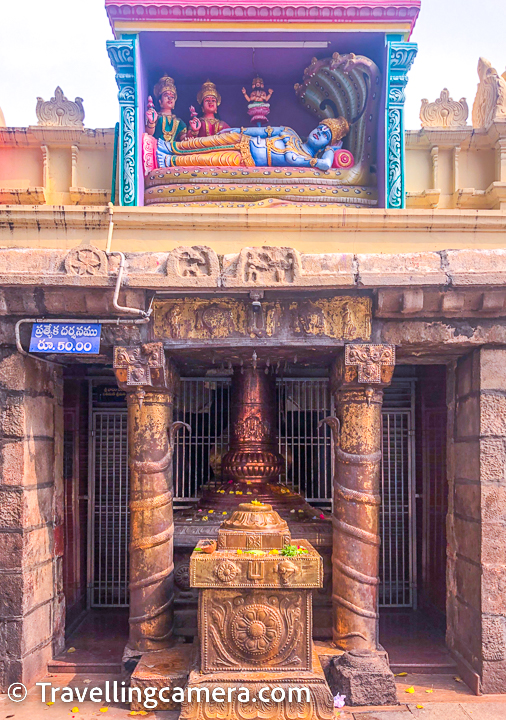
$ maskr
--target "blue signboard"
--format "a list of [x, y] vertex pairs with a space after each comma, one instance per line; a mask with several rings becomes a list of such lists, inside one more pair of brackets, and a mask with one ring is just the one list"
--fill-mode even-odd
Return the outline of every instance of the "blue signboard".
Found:
[[48, 353], [99, 354], [100, 350], [101, 324], [95, 323], [91, 324], [81, 323], [33, 323], [29, 352]]

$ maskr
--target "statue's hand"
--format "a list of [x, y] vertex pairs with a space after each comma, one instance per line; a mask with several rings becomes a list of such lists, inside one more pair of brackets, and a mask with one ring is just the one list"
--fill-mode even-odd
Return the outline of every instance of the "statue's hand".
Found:
[[189, 124], [192, 130], [196, 133], [198, 133], [200, 129], [202, 124], [199, 118], [197, 117], [193, 117], [189, 122]]
[[146, 124], [151, 126], [155, 125], [158, 118], [158, 113], [156, 112], [152, 97], [150, 95], [148, 98], [146, 116]]

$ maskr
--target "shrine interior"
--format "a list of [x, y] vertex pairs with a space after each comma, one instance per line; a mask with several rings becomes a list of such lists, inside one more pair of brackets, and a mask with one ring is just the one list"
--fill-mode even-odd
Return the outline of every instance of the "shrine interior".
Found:
[[[383, 390], [383, 456], [381, 474], [380, 643], [388, 651], [393, 671], [454, 673], [455, 665], [445, 646], [446, 566], [446, 515], [448, 504], [448, 487], [446, 475], [446, 367], [442, 365], [397, 365], [391, 385]], [[83, 671], [97, 663], [119, 673], [128, 623], [128, 540], [129, 536], [127, 418], [126, 393], [118, 388], [111, 366], [74, 364], [66, 369], [64, 389], [65, 435], [64, 439], [65, 521], [64, 587], [67, 607], [66, 622], [67, 645], [78, 647], [75, 653], [58, 655], [49, 666], [50, 672]], [[278, 482], [307, 499], [314, 513], [310, 521], [329, 527], [332, 501], [333, 440], [329, 427], [319, 428], [318, 424], [333, 412], [326, 359], [308, 351], [268, 353], [235, 348], [202, 359], [202, 352], [175, 353], [182, 379], [174, 418], [188, 423], [192, 432], [178, 435], [173, 462], [175, 538], [175, 634], [183, 642], [192, 642], [197, 633], [196, 597], [187, 584], [188, 556], [178, 544], [178, 528], [188, 520], [208, 531], [218, 506], [196, 509], [204, 491], [222, 484], [221, 460], [228, 449], [232, 369], [255, 362], [261, 375], [269, 374], [275, 385], [278, 447], [284, 462]], [[325, 582], [314, 598], [314, 639], [323, 643], [331, 638], [328, 597], [331, 571], [329, 548], [318, 547], [324, 556]]]

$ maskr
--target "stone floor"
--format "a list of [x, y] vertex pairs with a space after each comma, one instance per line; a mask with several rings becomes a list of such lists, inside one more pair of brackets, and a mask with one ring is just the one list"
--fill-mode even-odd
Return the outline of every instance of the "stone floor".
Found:
[[[417, 718], [421, 720], [506, 720], [506, 696], [474, 696], [465, 684], [448, 674], [434, 675], [414, 675], [398, 678], [398, 690], [399, 706], [387, 708], [346, 708], [335, 715], [340, 720], [407, 720]], [[88, 720], [99, 718], [106, 720], [126, 720], [132, 716], [128, 707], [117, 703], [101, 704], [89, 702], [66, 704], [58, 701], [53, 706], [41, 702], [41, 688], [35, 687], [30, 690], [24, 702], [14, 703], [4, 695], [0, 696], [0, 720]], [[103, 687], [106, 680], [121, 680], [121, 676], [115, 676], [53, 673], [43, 680], [59, 688], [69, 685], [82, 691], [85, 687]], [[145, 720], [177, 720], [178, 712], [146, 712]]]

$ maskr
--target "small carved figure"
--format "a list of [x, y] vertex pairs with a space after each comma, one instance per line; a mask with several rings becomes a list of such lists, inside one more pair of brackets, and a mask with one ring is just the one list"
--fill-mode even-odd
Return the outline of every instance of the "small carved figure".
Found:
[[297, 571], [297, 566], [292, 562], [288, 560], [284, 560], [277, 565], [277, 571], [280, 577], [281, 582], [285, 585], [289, 583], [291, 578]]
[[187, 134], [188, 137], [206, 137], [217, 134], [222, 131], [230, 127], [227, 123], [217, 117], [218, 108], [221, 103], [221, 96], [217, 90], [216, 85], [208, 79], [202, 86], [197, 96], [197, 100], [202, 110], [202, 114], [199, 118], [193, 107], [190, 110], [192, 117], [189, 123], [190, 128]]
[[162, 139], [167, 142], [182, 140], [187, 136], [187, 129], [186, 124], [173, 113], [177, 99], [177, 90], [173, 79], [168, 76], [163, 76], [154, 88], [154, 93], [159, 105], [159, 112], [156, 111], [152, 97], [148, 97], [148, 103], [146, 115], [146, 133], [158, 140]]
[[251, 118], [252, 122], [256, 122], [260, 126], [267, 123], [267, 118], [270, 112], [270, 105], [269, 101], [273, 94], [273, 90], [269, 88], [268, 94], [265, 90], [263, 79], [256, 75], [252, 82], [252, 89], [249, 96], [246, 90], [243, 86], [242, 92], [248, 103], [248, 113]]

